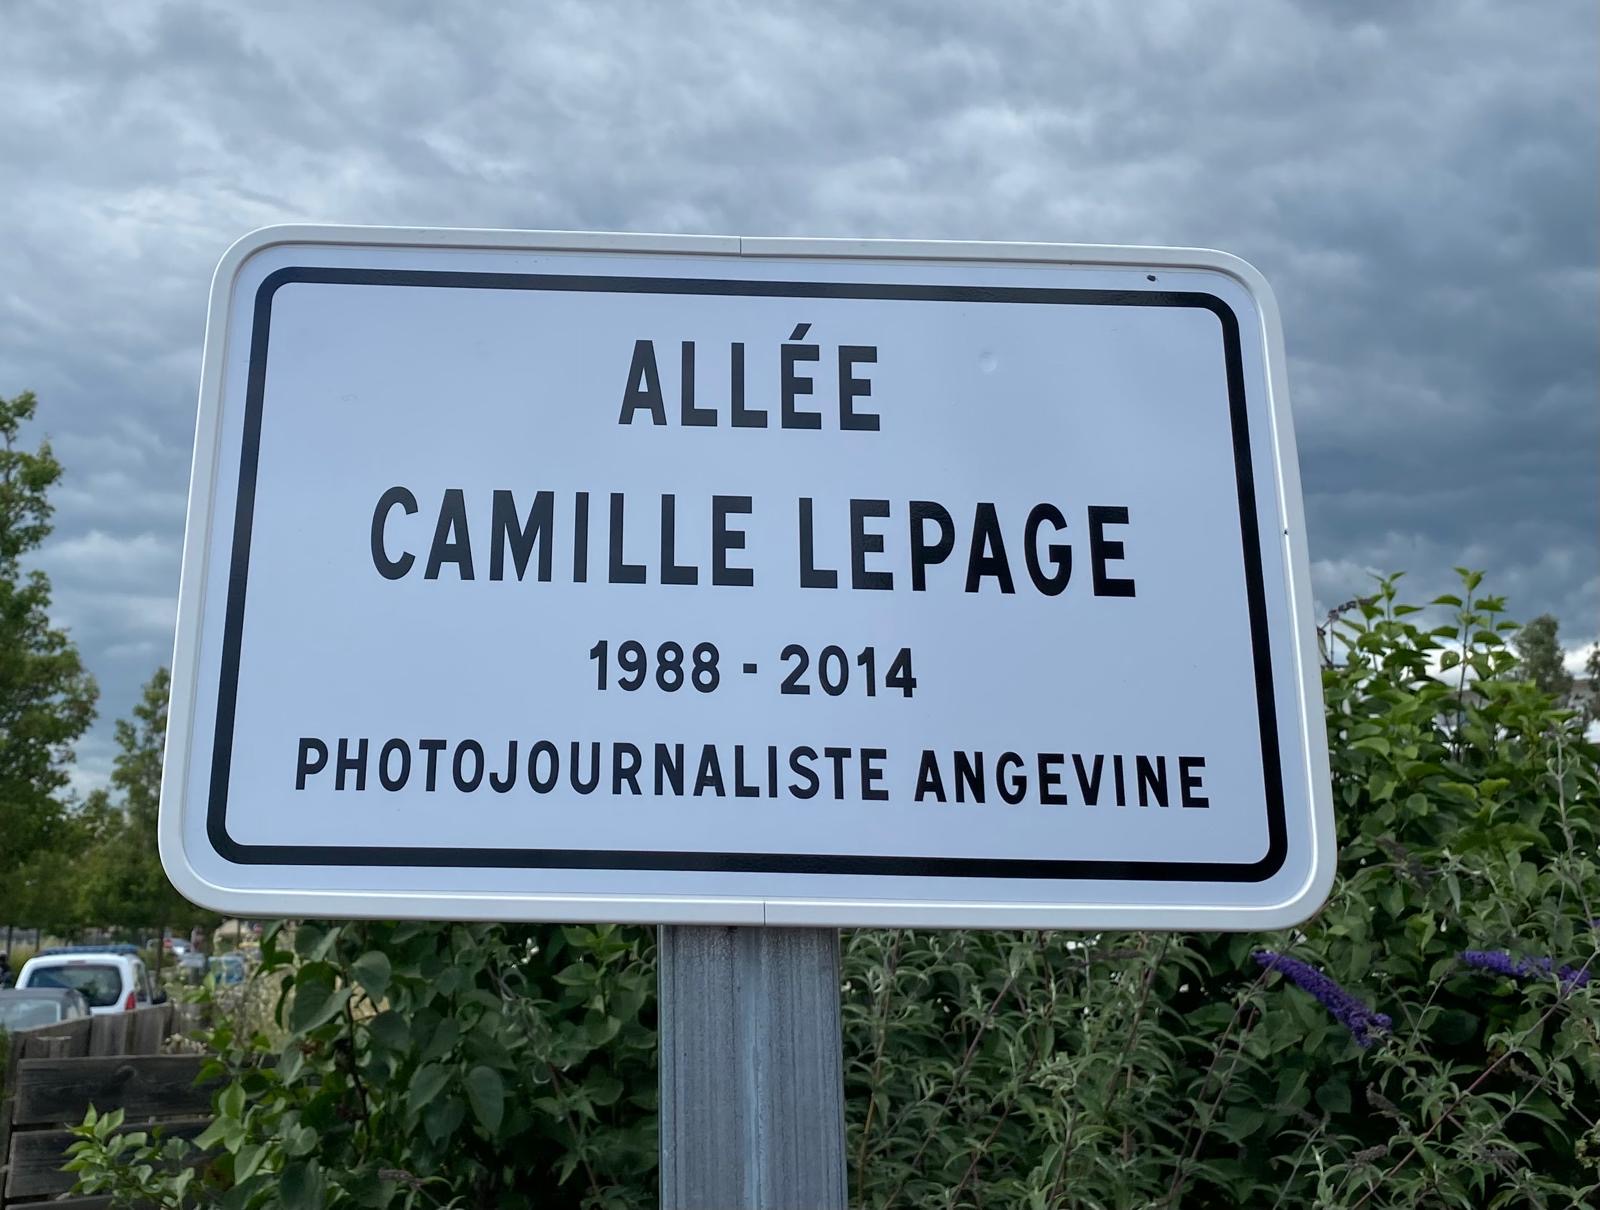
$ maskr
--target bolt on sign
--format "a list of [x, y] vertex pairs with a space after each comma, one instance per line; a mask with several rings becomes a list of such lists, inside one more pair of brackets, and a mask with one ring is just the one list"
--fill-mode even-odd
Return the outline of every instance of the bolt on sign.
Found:
[[1104, 247], [283, 227], [248, 235], [222, 258], [209, 306], [159, 839], [169, 876], [193, 900], [228, 912], [301, 915], [852, 925], [1260, 928], [1300, 921], [1323, 901], [1333, 874], [1333, 830], [1301, 499], [1276, 308], [1258, 272], [1221, 252]]

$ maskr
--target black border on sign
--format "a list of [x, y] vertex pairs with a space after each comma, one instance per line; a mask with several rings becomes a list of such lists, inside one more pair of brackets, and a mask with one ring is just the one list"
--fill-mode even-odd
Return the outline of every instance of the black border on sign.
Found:
[[[1239, 326], [1235, 313], [1220, 297], [1204, 292], [774, 281], [310, 267], [292, 267], [270, 273], [256, 292], [207, 817], [208, 838], [217, 853], [230, 862], [252, 865], [650, 870], [1097, 880], [1262, 882], [1281, 870], [1287, 855], [1284, 793]], [[228, 834], [226, 816], [272, 306], [274, 292], [290, 283], [444, 288], [1031, 304], [1201, 308], [1216, 314], [1222, 329], [1257, 699], [1269, 841], [1266, 855], [1251, 863], [1122, 861], [648, 851], [240, 844]]]

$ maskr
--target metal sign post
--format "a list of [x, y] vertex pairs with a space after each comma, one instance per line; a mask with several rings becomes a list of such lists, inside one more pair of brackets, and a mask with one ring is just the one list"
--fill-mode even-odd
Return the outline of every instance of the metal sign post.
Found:
[[840, 1023], [839, 936], [837, 930], [662, 926], [659, 947], [661, 1202], [664, 1210], [794, 1210], [843, 1210], [846, 1204], [845, 1134]]

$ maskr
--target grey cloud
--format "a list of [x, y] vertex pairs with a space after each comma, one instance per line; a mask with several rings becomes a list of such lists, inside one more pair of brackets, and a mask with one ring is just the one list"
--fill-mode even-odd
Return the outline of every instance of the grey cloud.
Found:
[[[44, 558], [106, 692], [106, 714], [124, 714], [162, 651], [154, 636], [175, 586], [199, 347], [211, 267], [232, 238], [266, 222], [305, 221], [1160, 243], [1225, 247], [1255, 262], [1275, 285], [1284, 311], [1317, 593], [1325, 606], [1361, 590], [1366, 569], [1409, 567], [1419, 595], [1445, 590], [1454, 563], [1486, 565], [1522, 615], [1554, 609], [1569, 640], [1600, 631], [1600, 358], [1597, 354], [1600, 46], [1592, 3], [1186, 3], [841, 4], [525, 5], [127, 3], [95, 9], [31, 0], [0, 13], [0, 180], [0, 391], [35, 388], [69, 475], [58, 495], [59, 542]], [[104, 767], [100, 740], [83, 757]]]

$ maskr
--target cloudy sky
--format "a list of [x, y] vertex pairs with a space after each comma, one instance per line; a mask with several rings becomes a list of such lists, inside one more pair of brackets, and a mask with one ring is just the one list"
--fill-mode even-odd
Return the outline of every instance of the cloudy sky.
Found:
[[1596, 217], [1600, 196], [1600, 9], [1590, 0], [1517, 3], [1241, 2], [759, 3], [158, 3], [77, 4], [8, 0], [0, 8], [0, 393], [38, 392], [40, 423], [66, 467], [54, 536], [40, 561], [56, 582], [57, 607], [102, 685], [102, 721], [79, 752], [87, 785], [110, 767], [110, 720], [128, 712], [144, 679], [169, 657], [208, 278], [222, 250], [250, 228], [284, 221], [788, 235], [842, 235], [1212, 246], [1245, 256], [1274, 283], [1284, 313], [1317, 595], [1324, 608], [1363, 589], [1369, 570], [1409, 570], [1417, 594], [1447, 590], [1455, 563], [1486, 567], [1519, 616], [1555, 611], [1571, 648], [1600, 632], [1600, 296]]

